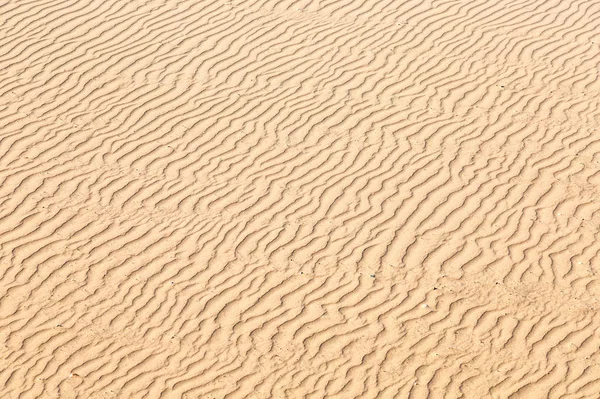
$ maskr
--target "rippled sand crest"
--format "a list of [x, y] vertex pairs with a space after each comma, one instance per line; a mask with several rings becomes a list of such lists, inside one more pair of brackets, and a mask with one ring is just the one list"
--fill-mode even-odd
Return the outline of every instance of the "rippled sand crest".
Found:
[[6, 0], [0, 6], [0, 398], [599, 398], [600, 392], [600, 3], [596, 0], [241, 0], [225, 1], [171, 0]]

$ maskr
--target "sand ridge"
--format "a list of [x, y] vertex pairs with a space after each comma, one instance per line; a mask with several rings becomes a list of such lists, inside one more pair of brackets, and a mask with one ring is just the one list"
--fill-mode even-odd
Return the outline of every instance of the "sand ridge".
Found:
[[0, 341], [0, 398], [600, 398], [600, 279], [600, 134], [600, 3], [592, 0], [328, 0], [318, 1], [64, 0], [8, 1], [0, 4]]

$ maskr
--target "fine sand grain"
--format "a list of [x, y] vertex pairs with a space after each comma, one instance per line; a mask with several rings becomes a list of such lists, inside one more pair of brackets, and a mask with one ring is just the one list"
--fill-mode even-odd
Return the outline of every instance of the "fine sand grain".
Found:
[[5, 0], [0, 7], [0, 398], [476, 398], [600, 398], [600, 1], [589, 0]]

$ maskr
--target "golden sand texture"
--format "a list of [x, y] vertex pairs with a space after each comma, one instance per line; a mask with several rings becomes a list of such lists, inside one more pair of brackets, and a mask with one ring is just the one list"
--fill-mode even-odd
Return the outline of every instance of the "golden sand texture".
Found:
[[600, 1], [588, 0], [6, 0], [0, 4], [0, 398], [20, 398], [600, 398]]

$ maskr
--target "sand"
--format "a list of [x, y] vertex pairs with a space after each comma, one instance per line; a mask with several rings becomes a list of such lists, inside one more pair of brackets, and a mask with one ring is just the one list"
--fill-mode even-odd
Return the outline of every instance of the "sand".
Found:
[[231, 0], [7, 0], [0, 9], [0, 398], [600, 398], [600, 3], [595, 0]]

